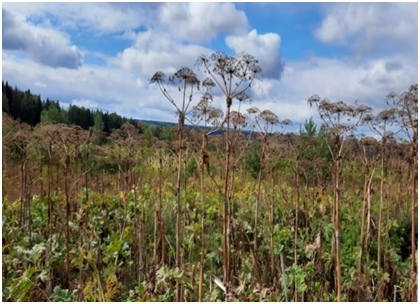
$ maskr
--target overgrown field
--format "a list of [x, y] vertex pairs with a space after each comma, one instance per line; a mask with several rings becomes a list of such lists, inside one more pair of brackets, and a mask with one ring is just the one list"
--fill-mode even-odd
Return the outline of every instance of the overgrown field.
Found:
[[[26, 144], [26, 152], [13, 167], [3, 166], [3, 300], [43, 301], [48, 300], [89, 300], [93, 301], [128, 300], [170, 301], [174, 299], [175, 283], [180, 282], [183, 300], [197, 301], [202, 240], [201, 227], [201, 192], [199, 176], [199, 150], [193, 143], [186, 149], [182, 164], [181, 189], [181, 268], [175, 267], [176, 223], [176, 173], [177, 155], [171, 144], [155, 140], [150, 148], [133, 126], [119, 131], [119, 138], [109, 144], [99, 145], [84, 141], [88, 136], [86, 131], [65, 126], [45, 126], [34, 131]], [[251, 140], [250, 145], [238, 160], [232, 173], [232, 192], [229, 197], [229, 233], [231, 284], [231, 300], [279, 301], [290, 300], [327, 301], [336, 300], [333, 246], [333, 191], [330, 172], [331, 162], [322, 145], [316, 145], [315, 137], [312, 153], [320, 154], [311, 160], [300, 159], [298, 168], [294, 153], [299, 147], [299, 137], [284, 137], [271, 140], [272, 154], [264, 169], [261, 186], [258, 190], [259, 150], [261, 144]], [[391, 145], [385, 175], [383, 221], [380, 233], [382, 237], [381, 266], [377, 265], [378, 225], [381, 173], [377, 160], [367, 158], [368, 165], [364, 165], [363, 147], [374, 148], [353, 140], [345, 152], [345, 160], [341, 175], [341, 248], [343, 300], [410, 300], [411, 209], [412, 183], [411, 164], [404, 159], [406, 148], [402, 145]], [[223, 144], [220, 138], [213, 137], [208, 144], [209, 172], [205, 171], [203, 301], [223, 300], [223, 292], [211, 278], [223, 278], [222, 223], [223, 170], [218, 162], [218, 145]], [[258, 234], [255, 238], [255, 206], [257, 191], [259, 191]], [[371, 190], [369, 198], [365, 183], [371, 176]], [[367, 229], [365, 220], [369, 211], [371, 219]], [[7, 154], [3, 154], [3, 161], [8, 164]], [[75, 140], [60, 142], [61, 137]], [[372, 204], [367, 211], [367, 198]], [[259, 247], [254, 251], [255, 239]]]
[[[177, 127], [155, 128], [140, 123], [135, 126], [128, 122], [106, 135], [99, 113], [89, 131], [78, 126], [54, 122], [54, 113], [67, 114], [57, 109], [45, 120], [33, 127], [3, 114], [2, 271], [2, 301], [338, 301], [417, 301], [417, 210], [418, 154], [417, 85], [411, 86], [408, 92], [387, 94], [388, 108], [374, 115], [368, 106], [329, 101], [314, 95], [307, 100], [316, 109], [324, 124], [318, 127], [312, 119], [306, 121], [298, 134], [287, 133], [288, 119], [281, 121], [272, 111], [249, 107], [245, 113], [231, 109], [234, 102], [241, 104], [248, 99], [246, 92], [261, 71], [253, 57], [245, 54], [232, 58], [220, 53], [208, 57], [199, 57], [198, 65], [210, 76], [201, 83], [190, 69], [182, 68], [169, 78], [159, 71], [150, 79], [175, 108], [179, 119]], [[226, 108], [222, 110], [212, 107], [212, 87], [219, 87], [226, 98]], [[375, 138], [356, 132], [360, 126], [374, 134]], [[180, 95], [174, 100], [169, 93], [176, 90]], [[202, 97], [196, 103], [197, 89]], [[196, 127], [185, 128], [186, 121]]]

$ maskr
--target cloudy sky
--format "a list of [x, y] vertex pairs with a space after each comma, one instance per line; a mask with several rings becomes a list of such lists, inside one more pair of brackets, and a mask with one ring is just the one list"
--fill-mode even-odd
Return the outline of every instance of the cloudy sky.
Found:
[[[194, 64], [199, 55], [222, 51], [231, 56], [243, 51], [256, 56], [263, 70], [263, 76], [250, 93], [255, 107], [272, 110], [282, 119], [292, 119], [296, 130], [307, 119], [318, 114], [307, 105], [307, 99], [314, 94], [335, 100], [343, 100], [350, 103], [356, 100], [369, 105], [377, 111], [385, 106], [384, 97], [392, 91], [402, 92], [418, 81], [418, 3], [191, 3], [6, 3], [2, 2], [2, 79], [23, 90], [29, 89], [42, 97], [60, 101], [62, 105], [74, 104], [103, 110], [138, 119], [166, 121], [176, 121], [174, 110], [155, 85], [150, 85], [149, 80], [156, 70], [171, 73], [184, 66], [195, 69]], [[224, 104], [219, 92], [215, 91], [215, 104], [222, 108]]]

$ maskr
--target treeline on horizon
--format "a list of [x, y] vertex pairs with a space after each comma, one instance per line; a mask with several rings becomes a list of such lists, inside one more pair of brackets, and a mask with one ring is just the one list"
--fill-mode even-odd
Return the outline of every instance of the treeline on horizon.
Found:
[[70, 125], [77, 125], [86, 130], [95, 126], [109, 135], [113, 130], [118, 129], [126, 122], [138, 127], [138, 120], [121, 116], [114, 112], [110, 113], [97, 109], [93, 110], [84, 107], [71, 104], [68, 109], [63, 108], [58, 101], [48, 99], [42, 100], [41, 96], [31, 93], [30, 89], [23, 91], [17, 87], [13, 87], [7, 82], [2, 81], [2, 111], [14, 118], [28, 124], [33, 127], [42, 122], [49, 124], [63, 123]]
[[[41, 123], [46, 124], [57, 124], [61, 123], [69, 125], [75, 125], [87, 130], [91, 128], [104, 132], [106, 136], [110, 135], [114, 130], [118, 130], [126, 123], [133, 125], [140, 134], [144, 134], [148, 133], [147, 137], [153, 136], [161, 140], [173, 140], [176, 136], [174, 129], [176, 125], [175, 123], [129, 118], [120, 115], [114, 112], [113, 113], [105, 112], [99, 109], [94, 110], [71, 104], [67, 110], [60, 105], [59, 101], [55, 101], [48, 98], [43, 100], [40, 95], [33, 94], [28, 88], [25, 92], [16, 86], [12, 86], [7, 82], [2, 81], [2, 111], [14, 119], [34, 127]], [[251, 134], [250, 130], [240, 130], [244, 134]], [[222, 134], [221, 130], [217, 130], [212, 133], [218, 135]], [[186, 130], [194, 126], [185, 125]], [[197, 127], [200, 129], [206, 127]]]

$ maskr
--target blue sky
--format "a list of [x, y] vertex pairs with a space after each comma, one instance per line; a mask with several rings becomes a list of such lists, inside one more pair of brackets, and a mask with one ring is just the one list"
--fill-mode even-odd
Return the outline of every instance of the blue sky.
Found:
[[[198, 54], [222, 51], [232, 55], [242, 50], [255, 56], [259, 61], [264, 73], [259, 85], [252, 88], [253, 106], [273, 110], [281, 119], [292, 119], [295, 131], [307, 119], [318, 116], [305, 100], [314, 94], [334, 100], [343, 100], [350, 103], [356, 100], [369, 105], [376, 111], [385, 107], [384, 97], [392, 91], [402, 92], [418, 81], [418, 3], [410, 3], [293, 3], [127, 3], [12, 3], [2, 2], [2, 79], [24, 90], [28, 89], [44, 98], [59, 100], [63, 105], [74, 104], [118, 113], [124, 116], [148, 120], [176, 121], [174, 110], [156, 87], [148, 83], [155, 71], [173, 72], [183, 66], [193, 67]], [[220, 93], [215, 92], [215, 105], [223, 109], [224, 101]]]

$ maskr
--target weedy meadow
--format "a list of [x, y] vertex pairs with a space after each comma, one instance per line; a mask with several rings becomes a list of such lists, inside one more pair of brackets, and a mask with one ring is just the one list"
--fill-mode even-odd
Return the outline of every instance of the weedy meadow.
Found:
[[[3, 107], [3, 144], [2, 265], [3, 301], [385, 301], [417, 301], [417, 202], [418, 158], [417, 83], [404, 92], [384, 94], [385, 109], [377, 114], [363, 104], [334, 101], [314, 95], [308, 98], [308, 106], [316, 109], [323, 124], [317, 126], [312, 118], [305, 122], [298, 133], [287, 132], [292, 120], [251, 105], [247, 92], [257, 83], [262, 72], [255, 57], [244, 53], [231, 57], [221, 52], [207, 56], [198, 56], [195, 67], [197, 71], [183, 67], [171, 76], [157, 71], [149, 81], [173, 107], [178, 117], [178, 125], [162, 127], [126, 122], [106, 133], [102, 115], [96, 114], [89, 129], [61, 120], [66, 111], [45, 109], [38, 124], [16, 119]], [[213, 106], [213, 97], [216, 93], [223, 96], [225, 102], [223, 110]], [[370, 131], [373, 136], [360, 135], [359, 128]]]

